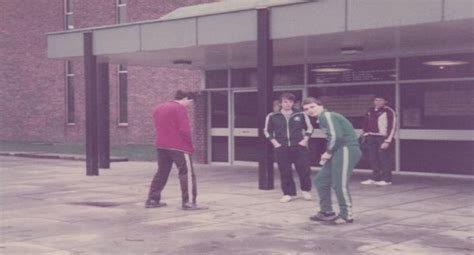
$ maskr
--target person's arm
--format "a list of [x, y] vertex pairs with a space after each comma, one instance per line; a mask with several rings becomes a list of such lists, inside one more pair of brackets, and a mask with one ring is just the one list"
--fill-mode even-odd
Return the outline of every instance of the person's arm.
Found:
[[309, 118], [306, 114], [303, 113], [304, 119], [305, 120], [304, 125], [305, 129], [304, 131], [304, 135], [303, 139], [298, 143], [302, 146], [308, 147], [308, 142], [311, 137], [314, 130], [314, 127], [313, 127]]
[[363, 132], [362, 133], [363, 135], [367, 135], [369, 128], [368, 129], [369, 122], [368, 124], [369, 120], [369, 115], [370, 109], [366, 112], [365, 117], [363, 121], [362, 130]]
[[390, 144], [393, 140], [395, 134], [396, 126], [396, 115], [394, 111], [394, 110], [389, 107], [386, 107], [385, 116], [386, 114], [386, 134], [385, 139], [382, 145], [381, 144], [381, 149], [387, 149], [390, 145]]
[[192, 145], [192, 136], [189, 118], [186, 109], [183, 107], [179, 107], [177, 113], [177, 118], [178, 130], [180, 135], [183, 139], [183, 140], [191, 145]]
[[274, 137], [274, 128], [273, 123], [271, 119], [271, 117], [273, 114], [274, 113], [269, 113], [266, 117], [265, 121], [264, 132], [265, 137], [271, 142], [275, 149], [276, 148], [277, 148], [281, 146], [281, 145]]
[[327, 140], [328, 140], [325, 154], [330, 155], [329, 158], [338, 148], [339, 147], [342, 140], [342, 131], [340, 126], [337, 122], [333, 113], [329, 112], [323, 112], [320, 117], [320, 127], [325, 128], [327, 131]]

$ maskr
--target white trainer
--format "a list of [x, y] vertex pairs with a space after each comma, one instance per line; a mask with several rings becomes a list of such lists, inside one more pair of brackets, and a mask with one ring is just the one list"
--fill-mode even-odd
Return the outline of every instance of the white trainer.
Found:
[[367, 179], [369, 180], [362, 181], [361, 184], [366, 185], [372, 185], [376, 184], [376, 181], [375, 181], [371, 179]]
[[292, 197], [288, 195], [284, 195], [280, 200], [281, 203], [286, 203], [291, 201], [292, 199]]
[[312, 194], [308, 191], [301, 191], [302, 195], [304, 199], [309, 201], [312, 200]]
[[393, 182], [379, 181], [374, 183], [379, 186], [385, 186], [393, 184], [391, 183]]

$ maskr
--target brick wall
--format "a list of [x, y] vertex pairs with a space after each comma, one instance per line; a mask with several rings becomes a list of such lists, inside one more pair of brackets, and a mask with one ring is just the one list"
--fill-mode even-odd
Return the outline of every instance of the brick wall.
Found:
[[[64, 30], [63, 0], [0, 0], [0, 26], [1, 30], [0, 65], [0, 102], [1, 111], [0, 118], [0, 140], [66, 143], [85, 144], [84, 68], [82, 59], [74, 59], [75, 125], [66, 125], [64, 65], [63, 61], [47, 59], [47, 46], [45, 33]], [[192, 90], [199, 90], [201, 86], [202, 72], [196, 71], [151, 67], [129, 66], [128, 97], [128, 109], [129, 125], [125, 127], [118, 126], [118, 102], [117, 65], [110, 65], [110, 123], [112, 144], [153, 144], [155, 135], [151, 116], [153, 109], [158, 103], [171, 99], [177, 89]], [[73, 5], [75, 29], [81, 28], [115, 24], [115, 0], [74, 0]], [[127, 4], [128, 22], [157, 19], [179, 7], [214, 1], [180, 0], [129, 0]], [[194, 158], [197, 162], [205, 162], [207, 145], [206, 108], [205, 96], [201, 96], [190, 113], [196, 150]]]

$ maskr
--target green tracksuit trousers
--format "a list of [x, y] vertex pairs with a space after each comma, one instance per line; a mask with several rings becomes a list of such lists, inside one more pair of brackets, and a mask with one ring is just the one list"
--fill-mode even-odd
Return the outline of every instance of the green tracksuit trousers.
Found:
[[314, 183], [318, 192], [320, 200], [320, 210], [323, 212], [332, 212], [331, 187], [334, 189], [338, 200], [340, 211], [339, 216], [345, 219], [352, 219], [352, 201], [349, 189], [349, 184], [353, 169], [358, 162], [361, 156], [361, 152], [358, 146], [343, 146], [334, 152], [330, 160], [325, 163], [321, 170], [315, 178]]

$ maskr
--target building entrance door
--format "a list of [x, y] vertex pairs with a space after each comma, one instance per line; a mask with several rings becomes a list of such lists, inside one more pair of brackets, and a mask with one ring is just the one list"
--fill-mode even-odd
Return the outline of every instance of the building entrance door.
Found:
[[[257, 111], [258, 103], [256, 91], [233, 91], [231, 103], [232, 101], [231, 114], [232, 112], [231, 125], [232, 129], [230, 138], [231, 144], [231, 163], [244, 164], [251, 162], [257, 162], [259, 154], [257, 143], [258, 131], [258, 120]], [[299, 106], [302, 98], [303, 92], [302, 90], [278, 90], [274, 92], [273, 99], [278, 100], [279, 96], [284, 92], [292, 92], [296, 97], [298, 102], [295, 102], [295, 106]]]

